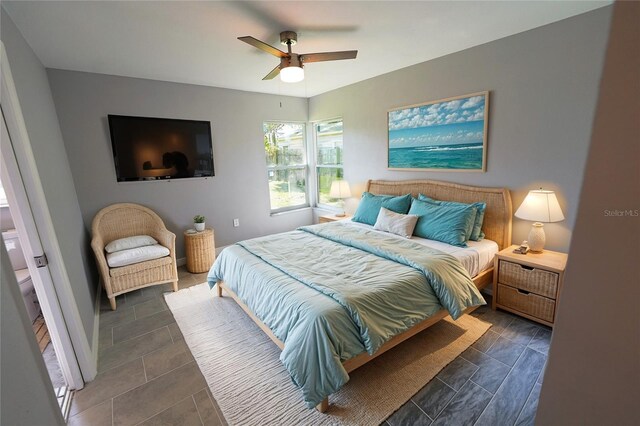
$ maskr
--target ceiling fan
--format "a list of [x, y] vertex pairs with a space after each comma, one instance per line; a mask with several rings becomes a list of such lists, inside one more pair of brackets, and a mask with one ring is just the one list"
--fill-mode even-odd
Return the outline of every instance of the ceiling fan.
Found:
[[305, 63], [349, 59], [354, 59], [357, 55], [357, 50], [303, 54], [292, 53], [291, 47], [297, 43], [297, 36], [296, 32], [290, 31], [282, 31], [280, 35], [281, 44], [287, 45], [287, 52], [282, 51], [253, 37], [249, 36], [238, 37], [238, 39], [255, 47], [280, 58], [280, 63], [262, 79], [269, 80], [275, 78], [279, 73], [283, 82], [298, 82], [304, 80], [304, 72], [303, 67]]

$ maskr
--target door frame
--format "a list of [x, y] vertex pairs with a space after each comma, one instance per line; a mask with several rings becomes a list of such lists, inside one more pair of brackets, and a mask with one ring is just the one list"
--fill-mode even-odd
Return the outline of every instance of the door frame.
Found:
[[[39, 290], [34, 279], [34, 287], [46, 296], [40, 302], [43, 312], [49, 311], [51, 317], [46, 319], [48, 328], [52, 321], [50, 330], [58, 335], [58, 347], [54, 346], [62, 366], [69, 372], [68, 385], [71, 389], [82, 389], [84, 382], [93, 380], [97, 373], [96, 359], [86, 336], [77, 305], [72, 290], [41, 182], [4, 45], [0, 41], [1, 95], [1, 105], [8, 132], [10, 136], [10, 142], [1, 144], [4, 167], [11, 181], [8, 186], [16, 185], [25, 191], [24, 199], [20, 199], [20, 188], [15, 188], [20, 212], [31, 213], [18, 220], [25, 228], [28, 244], [34, 243], [35, 247], [28, 247], [32, 255], [26, 257], [30, 269], [48, 269], [50, 276], [49, 282], [43, 281]], [[36, 268], [33, 256], [42, 253], [42, 241], [51, 251], [46, 253], [49, 263], [48, 268]], [[14, 160], [13, 171], [10, 159]]]

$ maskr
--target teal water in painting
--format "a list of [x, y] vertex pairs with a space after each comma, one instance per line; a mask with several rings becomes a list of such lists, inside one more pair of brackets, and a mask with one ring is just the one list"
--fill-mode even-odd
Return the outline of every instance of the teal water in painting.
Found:
[[398, 148], [389, 148], [389, 168], [431, 168], [454, 169], [482, 169], [483, 149], [483, 142], [475, 143], [425, 146]]

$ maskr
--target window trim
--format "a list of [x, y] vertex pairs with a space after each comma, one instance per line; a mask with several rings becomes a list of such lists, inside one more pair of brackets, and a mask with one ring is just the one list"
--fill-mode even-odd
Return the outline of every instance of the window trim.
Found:
[[330, 118], [326, 119], [315, 120], [311, 122], [312, 140], [313, 141], [312, 154], [313, 165], [309, 165], [310, 169], [313, 168], [314, 174], [314, 207], [324, 210], [338, 212], [343, 212], [342, 208], [328, 204], [321, 203], [320, 200], [318, 173], [320, 168], [337, 168], [342, 169], [344, 177], [344, 162], [340, 165], [319, 165], [317, 161], [318, 160], [317, 139], [317, 127], [320, 123], [324, 123], [336, 121], [342, 121], [343, 127], [342, 137], [343, 135], [342, 146], [344, 150], [344, 118], [340, 116]]
[[[309, 184], [309, 156], [308, 131], [307, 122], [302, 121], [284, 120], [265, 120], [262, 124], [262, 131], [263, 139], [265, 134], [264, 129], [264, 125], [268, 123], [289, 124], [302, 125], [303, 127], [302, 133], [303, 137], [303, 143], [304, 147], [303, 152], [303, 164], [291, 165], [281, 165], [271, 166], [267, 163], [266, 152], [265, 153], [265, 158], [267, 177], [267, 186], [269, 197], [270, 216], [286, 212], [303, 209], [311, 207]], [[271, 205], [271, 190], [269, 186], [269, 172], [273, 170], [303, 170], [305, 178], [305, 202], [301, 204], [273, 209]]]

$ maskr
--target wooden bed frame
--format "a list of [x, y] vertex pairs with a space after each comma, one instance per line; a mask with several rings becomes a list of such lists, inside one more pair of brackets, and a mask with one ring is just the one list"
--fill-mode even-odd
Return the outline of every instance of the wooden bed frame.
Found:
[[[402, 195], [410, 193], [415, 197], [420, 193], [435, 199], [468, 203], [479, 202], [485, 202], [487, 206], [482, 229], [486, 238], [497, 242], [500, 250], [511, 245], [512, 215], [512, 207], [510, 193], [506, 188], [491, 188], [470, 186], [431, 180], [386, 181], [382, 180], [369, 180], [365, 191], [380, 195]], [[342, 363], [348, 374], [349, 373], [446, 317], [449, 313], [443, 309], [404, 332], [395, 336], [384, 344], [374, 355], [364, 352]], [[223, 281], [217, 281], [217, 295], [222, 298], [223, 289], [271, 339], [280, 349], [284, 349], [284, 343], [277, 338], [273, 333], [239, 298], [234, 292], [227, 287]], [[474, 284], [481, 290], [493, 282], [493, 268], [489, 268], [473, 278]], [[324, 412], [329, 408], [328, 396], [316, 407], [318, 411]], [[470, 308], [465, 312], [471, 312], [476, 308]]]

